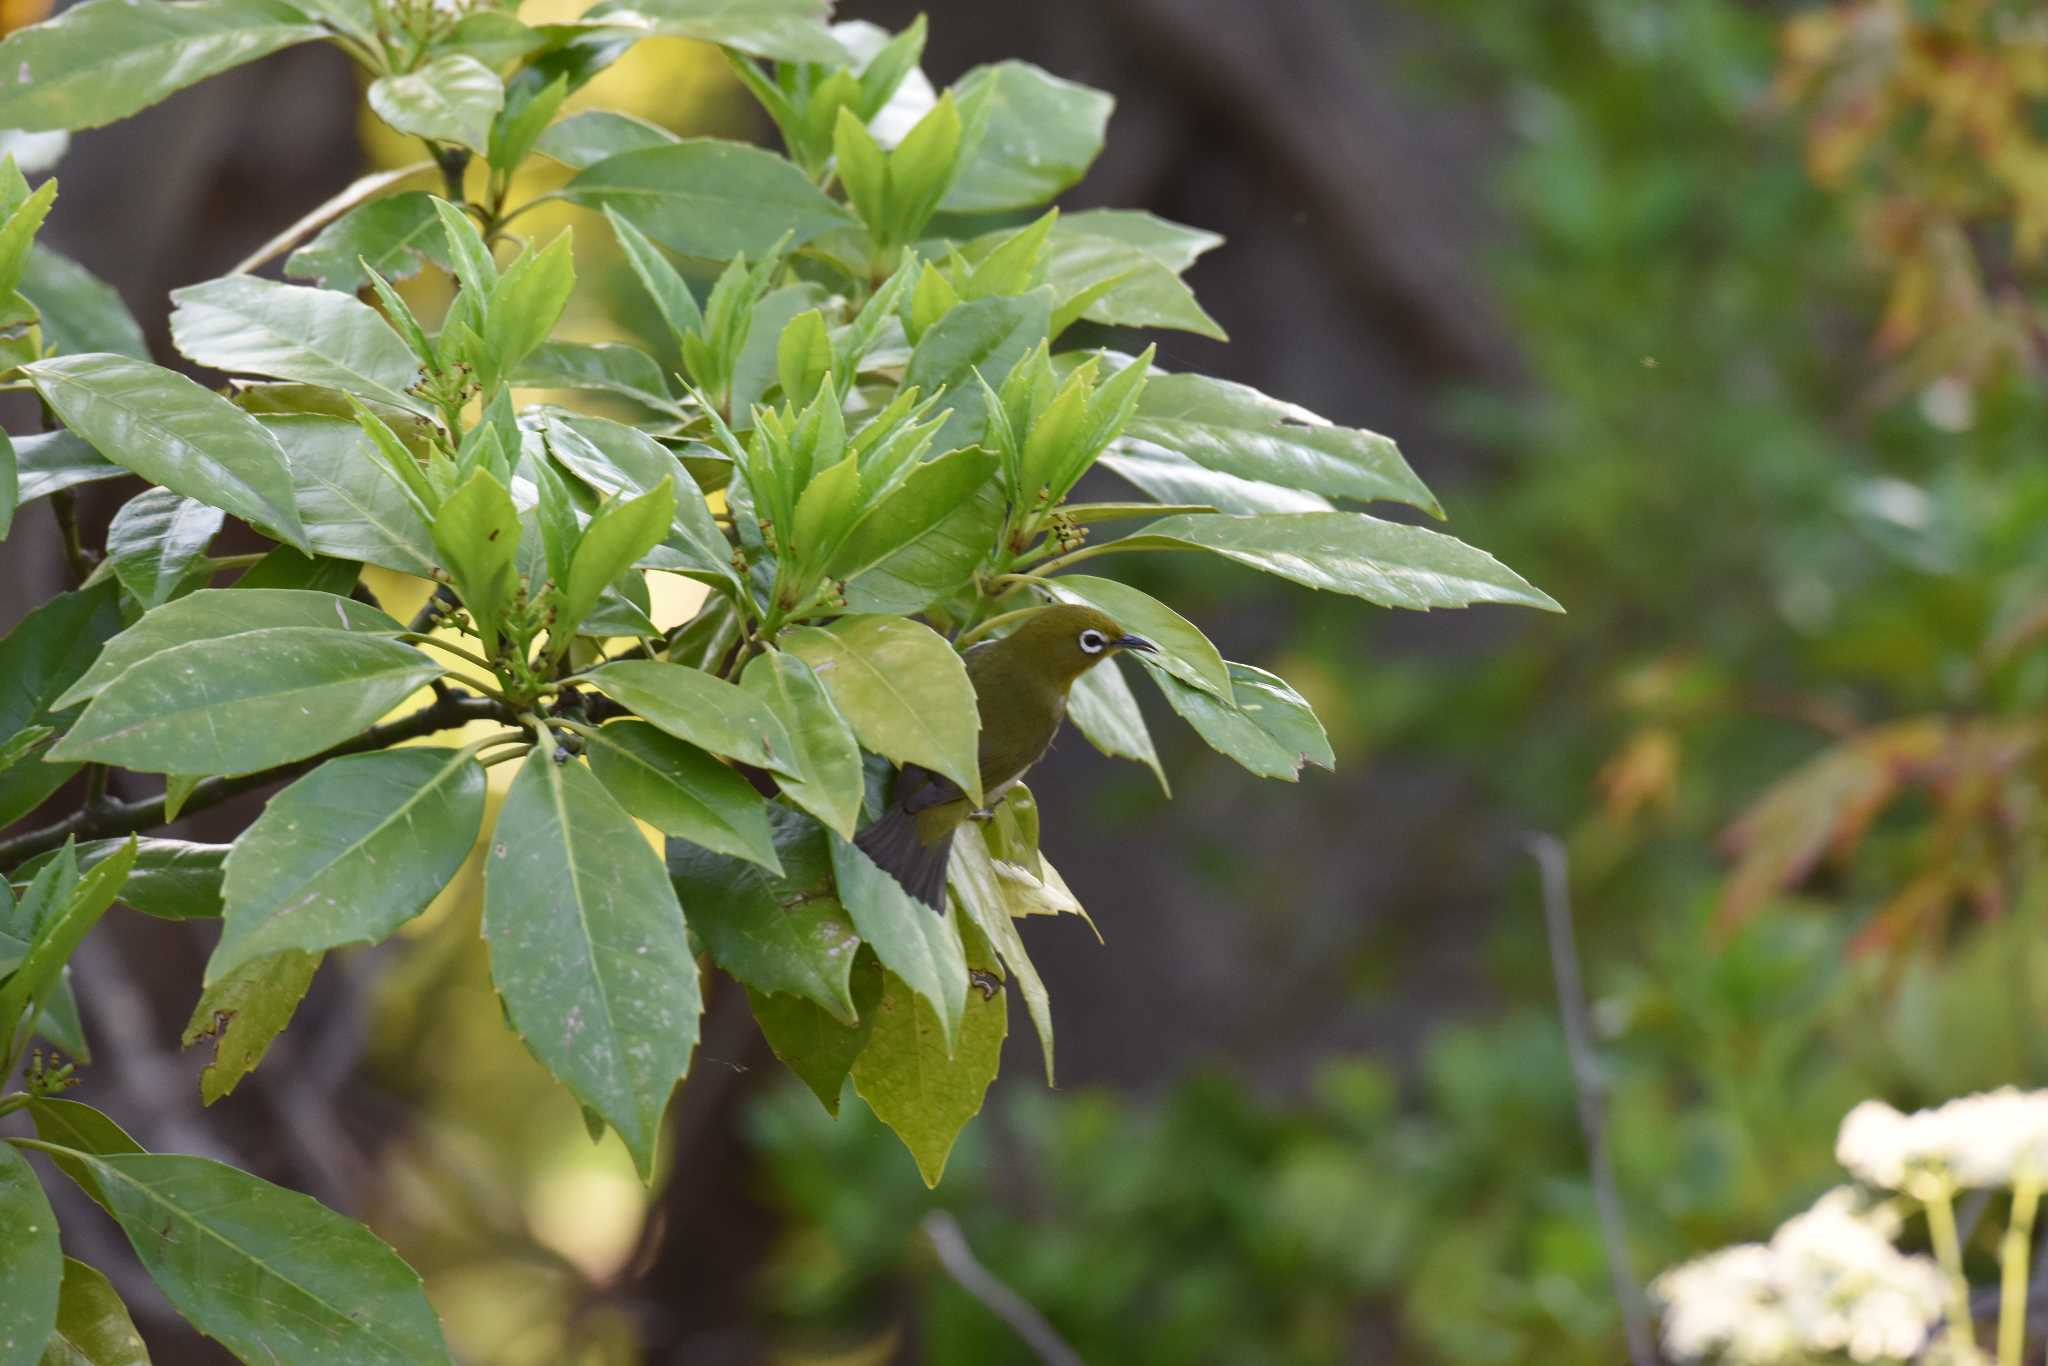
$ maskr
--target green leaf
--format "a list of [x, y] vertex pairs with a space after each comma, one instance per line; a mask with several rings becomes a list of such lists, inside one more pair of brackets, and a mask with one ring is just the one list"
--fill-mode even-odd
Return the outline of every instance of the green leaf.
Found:
[[183, 1317], [246, 1362], [289, 1362], [294, 1366], [425, 1366], [452, 1361], [418, 1275], [367, 1229], [306, 1197], [209, 1159], [179, 1155], [138, 1153], [97, 1155], [65, 1150], [70, 1159], [91, 1173], [95, 1184], [87, 1187], [122, 1226], [144, 1267]]
[[805, 997], [764, 993], [748, 987], [749, 1000], [756, 1020], [775, 1055], [810, 1088], [831, 1115], [837, 1116], [844, 1086], [852, 1066], [870, 1038], [883, 987], [883, 970], [871, 951], [855, 956], [850, 989], [859, 1021], [850, 1027]]
[[968, 1005], [968, 965], [954, 917], [937, 915], [905, 891], [895, 877], [878, 867], [861, 849], [835, 835], [830, 835], [831, 860], [839, 897], [862, 941], [869, 945], [889, 972], [929, 1004], [948, 1056], [960, 1041]]
[[360, 562], [318, 555], [308, 556], [290, 547], [280, 546], [274, 548], [233, 581], [235, 590], [277, 589], [313, 591], [346, 597], [354, 591], [360, 579], [363, 566]]
[[1108, 237], [1099, 237], [1072, 230], [1068, 222], [1056, 226], [1045, 261], [1048, 278], [1058, 289], [1059, 303], [1053, 327], [1056, 333], [1078, 318], [1114, 326], [1172, 328], [1227, 341], [1226, 332], [1202, 307], [1175, 271], [1138, 246]]
[[583, 110], [562, 119], [548, 128], [535, 143], [535, 150], [577, 171], [620, 153], [676, 144], [682, 139], [668, 129], [629, 114], [610, 110]]
[[1154, 373], [1123, 433], [1127, 443], [1144, 443], [1177, 452], [1210, 469], [1244, 478], [1337, 497], [1403, 502], [1441, 518], [1441, 506], [1409, 468], [1391, 439], [1366, 431], [1336, 427], [1306, 409], [1268, 397], [1244, 385], [1199, 375]]
[[935, 437], [935, 447], [944, 450], [975, 444], [987, 425], [982, 387], [976, 382], [976, 374], [991, 388], [998, 388], [1014, 366], [1046, 338], [1051, 323], [1052, 291], [1041, 289], [1019, 296], [974, 300], [955, 306], [917, 341], [902, 382], [929, 396], [944, 390], [952, 415]]
[[841, 617], [826, 627], [800, 627], [784, 633], [783, 646], [810, 665], [863, 746], [900, 764], [916, 763], [952, 779], [980, 805], [982, 800], [978, 755], [979, 717], [974, 692], [960, 659], [946, 640], [919, 622], [879, 614]]
[[528, 250], [505, 270], [491, 293], [483, 336], [495, 366], [481, 377], [488, 397], [499, 375], [512, 373], [547, 339], [566, 306], [575, 282], [571, 234], [565, 229], [544, 248]]
[[[7, 194], [8, 208], [0, 227], [0, 301], [10, 301], [9, 308], [15, 307], [16, 290], [27, 267], [32, 245], [57, 195], [56, 180], [46, 180], [31, 193], [18, 199], [15, 193]], [[6, 162], [6, 173], [14, 182], [15, 191], [25, 184], [10, 155]]]
[[145, 361], [150, 357], [142, 329], [116, 290], [65, 256], [39, 244], [32, 249], [18, 291], [39, 310], [44, 343], [59, 355], [92, 352], [110, 352]]
[[695, 1047], [701, 1004], [696, 966], [688, 946], [682, 913], [663, 866], [629, 816], [580, 762], [557, 763], [546, 746], [537, 746], [522, 766], [502, 804], [487, 863], [483, 930], [490, 947], [491, 971], [511, 1023], [537, 1058], [621, 1135], [644, 1178], [651, 1177], [662, 1112]]
[[[876, 1115], [898, 1135], [915, 1159], [927, 1187], [937, 1187], [958, 1134], [982, 1107], [984, 1096], [999, 1067], [1002, 1043], [1007, 1033], [1007, 999], [1001, 991], [988, 1001], [975, 991], [967, 1003], [956, 1048], [949, 1050], [939, 1021], [928, 1004], [893, 974], [888, 974], [874, 1016], [873, 1033], [851, 1068], [855, 1088]], [[993, 962], [976, 966], [993, 969]]]
[[629, 221], [607, 206], [606, 216], [635, 275], [654, 303], [675, 343], [680, 346], [685, 336], [702, 331], [704, 323], [700, 307], [685, 281], [651, 241]]
[[100, 647], [97, 658], [51, 705], [59, 710], [93, 698], [129, 667], [173, 647], [280, 627], [330, 628], [372, 634], [397, 634], [403, 626], [380, 610], [338, 595], [301, 590], [232, 588], [198, 590], [148, 613]]
[[1245, 664], [1229, 665], [1233, 686], [1232, 703], [1227, 706], [1211, 695], [1200, 693], [1170, 678], [1157, 679], [1171, 706], [1214, 748], [1259, 776], [1296, 782], [1304, 762], [1333, 770], [1334, 757], [1325, 733], [1306, 701], [1279, 677]]
[[495, 170], [508, 175], [526, 158], [541, 134], [554, 119], [568, 93], [567, 75], [559, 75], [543, 84], [535, 80], [516, 81], [506, 90], [503, 109], [493, 121], [489, 137], [488, 162]]
[[116, 1290], [105, 1275], [85, 1263], [66, 1257], [64, 1267], [55, 1328], [38, 1366], [150, 1366], [146, 1348]]
[[328, 628], [279, 627], [174, 646], [134, 663], [98, 694], [51, 753], [53, 758], [95, 760], [147, 772], [229, 775], [256, 771], [312, 755], [359, 733], [444, 671], [420, 651], [395, 641]]
[[507, 380], [514, 387], [564, 389], [609, 393], [628, 398], [646, 408], [669, 415], [683, 412], [669, 394], [661, 368], [652, 356], [634, 346], [621, 343], [548, 342], [536, 349]]
[[550, 412], [544, 430], [550, 453], [581, 480], [602, 495], [644, 495], [670, 480], [677, 491], [672, 527], [675, 533], [664, 543], [681, 554], [694, 578], [738, 587], [738, 577], [732, 566], [730, 546], [713, 520], [702, 492], [673, 453], [638, 429], [601, 418]]
[[971, 70], [954, 86], [963, 109], [984, 103], [985, 130], [941, 205], [947, 211], [968, 213], [1023, 209], [1042, 204], [1080, 180], [1101, 150], [1114, 100], [1105, 93], [1055, 77], [1028, 63], [1013, 61]]
[[24, 728], [0, 743], [0, 773], [23, 761], [48, 739], [57, 733], [55, 727], [35, 725]]
[[1067, 715], [1081, 733], [1102, 753], [1143, 763], [1155, 773], [1164, 794], [1171, 797], [1171, 789], [1141, 711], [1125, 677], [1117, 663], [1112, 659], [1082, 674], [1069, 689]]
[[63, 1262], [55, 1216], [32, 1168], [13, 1147], [0, 1143], [0, 1227], [8, 1231], [0, 1241], [0, 1366], [36, 1366], [57, 1319]]
[[652, 661], [625, 661], [606, 664], [584, 675], [586, 681], [669, 734], [716, 754], [795, 776], [794, 748], [773, 711], [759, 698], [736, 685], [690, 667]]
[[754, 863], [743, 863], [682, 840], [670, 840], [667, 852], [668, 873], [687, 911], [693, 932], [704, 942], [717, 966], [752, 989], [804, 998], [849, 1026], [859, 1018], [848, 980], [861, 941], [834, 888], [831, 857], [823, 829], [809, 817], [782, 807], [768, 808], [779, 871], [769, 871]]
[[1097, 466], [1111, 471], [1154, 498], [1166, 503], [1202, 505], [1230, 514], [1286, 513], [1333, 510], [1333, 505], [1319, 494], [1240, 477], [1200, 465], [1178, 452], [1148, 443], [1122, 439], [1097, 459]]
[[188, 0], [184, 3], [134, 3], [129, 0], [87, 0], [54, 19], [17, 30], [0, 44], [0, 67], [9, 77], [0, 88], [0, 126], [30, 131], [92, 128], [122, 119], [215, 74], [289, 46], [327, 36], [298, 10], [276, 0]]
[[550, 631], [565, 640], [594, 607], [605, 588], [630, 569], [666, 537], [673, 518], [676, 500], [673, 482], [665, 480], [650, 491], [637, 497], [613, 499], [592, 518], [573, 554], [566, 583], [562, 584], [560, 613]]
[[311, 552], [296, 506], [290, 472], [278, 443], [254, 418], [184, 376], [109, 352], [48, 359], [21, 368], [64, 422], [108, 458], [162, 486], [217, 507], [269, 531], [298, 548]]
[[15, 454], [19, 487], [18, 503], [22, 505], [66, 488], [126, 476], [128, 471], [104, 458], [79, 436], [66, 428], [41, 434], [11, 438]]
[[1125, 630], [1145, 637], [1159, 647], [1159, 654], [1135, 656], [1144, 664], [1164, 670], [1191, 685], [1226, 699], [1230, 694], [1230, 680], [1223, 659], [1201, 630], [1168, 606], [1119, 581], [1084, 575], [1062, 575], [1043, 584], [1059, 600], [1092, 606], [1108, 614]]
[[1177, 274], [1186, 271], [1198, 258], [1223, 244], [1224, 238], [1218, 234], [1166, 220], [1145, 212], [1113, 209], [1098, 209], [1064, 214], [1058, 226], [1066, 232], [1117, 241], [1137, 248]]
[[1378, 605], [1424, 610], [1492, 602], [1563, 611], [1556, 602], [1486, 553], [1440, 533], [1347, 511], [1242, 517], [1217, 514], [1183, 515], [1161, 520], [1136, 535], [1111, 543], [1121, 549], [1202, 549], [1307, 586], [1363, 598]]
[[996, 468], [996, 456], [975, 446], [948, 452], [914, 467], [902, 482], [868, 511], [839, 547], [826, 571], [832, 578], [849, 579], [876, 566], [903, 547], [921, 539], [943, 523], [990, 479]]
[[505, 89], [498, 75], [476, 58], [463, 54], [444, 54], [431, 59], [409, 72], [378, 77], [368, 88], [369, 107], [389, 126], [433, 142], [458, 144], [480, 154], [488, 149], [492, 124], [505, 101]]
[[4, 432], [0, 432], [0, 542], [4, 540], [9, 533], [19, 500], [19, 482], [15, 451], [11, 440]]
[[486, 653], [496, 653], [498, 632], [516, 599], [520, 586], [517, 559], [522, 532], [518, 512], [508, 490], [488, 470], [480, 468], [442, 504], [431, 525], [434, 543], [453, 583], [477, 625]]
[[[40, 1140], [68, 1149], [97, 1154], [143, 1152], [142, 1148], [110, 1118], [88, 1105], [57, 1098], [39, 1097], [30, 1100], [27, 1110]], [[92, 1172], [62, 1151], [49, 1151], [52, 1162], [99, 1203], [105, 1204]]]
[[837, 66], [847, 62], [847, 54], [833, 39], [823, 24], [831, 9], [830, 0], [607, 0], [585, 12], [585, 19], [645, 25], [649, 33], [715, 43], [760, 57]]
[[[33, 611], [0, 642], [0, 736], [10, 737], [30, 727], [62, 726], [54, 714], [65, 691], [90, 667], [102, 644], [121, 629], [119, 586], [105, 579], [91, 589], [55, 596]], [[9, 824], [34, 809], [76, 772], [76, 765], [38, 762], [17, 765], [0, 774], [0, 825]]]
[[369, 306], [334, 290], [284, 284], [247, 275], [226, 277], [174, 291], [170, 327], [175, 347], [194, 362], [230, 372], [254, 374], [334, 388], [414, 413], [431, 414], [431, 406], [407, 392], [421, 373], [419, 360], [403, 339]]
[[860, 612], [916, 613], [947, 599], [970, 583], [1000, 532], [1006, 509], [999, 483], [990, 480], [923, 537], [897, 550], [873, 569], [851, 581], [846, 595], [851, 609]]
[[445, 235], [431, 195], [423, 191], [407, 191], [361, 204], [339, 217], [286, 260], [284, 274], [311, 279], [332, 290], [352, 295], [371, 283], [363, 263], [390, 281], [411, 278], [428, 262], [446, 270], [450, 268]]
[[378, 943], [426, 908], [467, 859], [482, 827], [486, 788], [483, 771], [472, 755], [443, 748], [405, 748], [329, 760], [273, 797], [256, 820], [236, 840], [225, 864], [223, 929], [206, 970], [207, 984], [219, 983], [253, 960], [289, 949], [321, 951], [351, 943]]
[[206, 1039], [214, 1040], [214, 1059], [201, 1073], [201, 1097], [208, 1106], [233, 1091], [241, 1079], [257, 1067], [278, 1035], [287, 1027], [323, 959], [321, 953], [287, 949], [263, 957], [248, 959], [230, 973], [211, 973], [181, 1040], [189, 1048]]
[[586, 748], [592, 771], [626, 810], [666, 834], [720, 853], [753, 861], [773, 872], [781, 871], [770, 826], [768, 803], [742, 775], [701, 749], [671, 737], [643, 721], [619, 720], [586, 737]]
[[162, 605], [171, 598], [224, 523], [222, 511], [165, 489], [151, 488], [131, 499], [115, 514], [107, 534], [107, 556], [117, 577], [146, 610]]
[[656, 241], [687, 256], [725, 261], [741, 253], [756, 257], [774, 250], [786, 235], [793, 246], [851, 222], [850, 217], [786, 159], [748, 145], [716, 139], [700, 138], [621, 153], [589, 166], [569, 181], [561, 192], [568, 200], [592, 208], [611, 208]]
[[354, 421], [316, 414], [290, 414], [265, 417], [262, 424], [284, 450], [310, 546], [317, 553], [371, 564], [429, 579], [439, 562], [429, 526], [399, 478], [373, 452], [372, 438]]
[[1024, 948], [997, 866], [981, 826], [970, 823], [956, 837], [951, 883], [960, 908], [996, 952], [1024, 1003], [1039, 1038], [1048, 1087], [1055, 1085], [1054, 1038], [1048, 991]]
[[[220, 916], [222, 869], [229, 846], [148, 837], [137, 839], [137, 854], [118, 896], [119, 903], [159, 919], [180, 920]], [[88, 869], [125, 848], [128, 839], [101, 839], [77, 845], [74, 854], [81, 869]], [[25, 884], [62, 851], [53, 851], [18, 867], [12, 875], [15, 882]]]
[[783, 650], [771, 650], [748, 664], [740, 680], [742, 688], [761, 699], [777, 717], [790, 741], [794, 765], [800, 776], [783, 776], [778, 780], [783, 795], [846, 839], [854, 836], [864, 794], [864, 779], [858, 741], [814, 671], [800, 657]]
[[53, 900], [39, 915], [24, 959], [0, 987], [0, 1053], [4, 1053], [8, 1038], [25, 1015], [33, 1019], [58, 983], [64, 967], [81, 942], [112, 903], [137, 855], [133, 836], [120, 849], [62, 889], [77, 870], [73, 861], [57, 866], [53, 883], [41, 884], [53, 899], [62, 890], [61, 900]]

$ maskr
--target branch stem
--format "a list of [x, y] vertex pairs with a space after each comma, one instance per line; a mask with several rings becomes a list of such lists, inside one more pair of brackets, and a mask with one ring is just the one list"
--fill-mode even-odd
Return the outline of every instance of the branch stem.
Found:
[[1059, 1334], [1039, 1310], [988, 1270], [976, 1257], [956, 1219], [946, 1210], [934, 1210], [925, 1216], [921, 1226], [943, 1269], [958, 1285], [1013, 1330], [1021, 1341], [1047, 1366], [1084, 1366], [1082, 1358]]
[[2023, 1366], [2030, 1255], [2034, 1225], [2043, 1186], [2039, 1174], [2029, 1167], [2017, 1172], [2001, 1258], [2002, 1283], [1998, 1337], [1998, 1366]]

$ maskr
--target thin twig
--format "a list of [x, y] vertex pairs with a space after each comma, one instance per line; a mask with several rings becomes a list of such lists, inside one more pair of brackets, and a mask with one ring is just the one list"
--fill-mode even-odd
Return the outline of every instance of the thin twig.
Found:
[[1523, 841], [1541, 874], [1545, 923], [1591, 1179], [1614, 1290], [1620, 1305], [1632, 1366], [1655, 1366], [1658, 1360], [1646, 1309], [1632, 1269], [1623, 1208], [1612, 1165], [1606, 1131], [1606, 1085], [1591, 1039], [1590, 1019], [1580, 973], [1572, 923], [1568, 861], [1564, 846], [1553, 834], [1531, 832]]
[[51, 495], [50, 503], [60, 529], [64, 553], [75, 582], [82, 586], [96, 567], [96, 561], [91, 551], [83, 544], [78, 521], [75, 493], [69, 489], [61, 489]]
[[988, 1271], [975, 1256], [957, 1220], [946, 1210], [934, 1210], [924, 1217], [921, 1226], [944, 1270], [964, 1289], [992, 1313], [1005, 1322], [1046, 1366], [1084, 1366], [1083, 1359], [1063, 1340], [1039, 1310]]
[[[244, 775], [209, 779], [195, 787], [180, 814], [191, 814], [250, 791], [296, 777], [333, 758], [387, 748], [399, 742], [462, 726], [479, 719], [511, 719], [505, 708], [490, 699], [457, 692], [401, 719], [374, 727], [351, 740], [303, 760]], [[80, 809], [61, 820], [0, 842], [0, 869], [10, 868], [36, 855], [61, 847], [67, 838], [93, 839], [139, 832], [164, 824], [165, 799], [160, 797], [126, 802], [109, 802], [96, 810]]]

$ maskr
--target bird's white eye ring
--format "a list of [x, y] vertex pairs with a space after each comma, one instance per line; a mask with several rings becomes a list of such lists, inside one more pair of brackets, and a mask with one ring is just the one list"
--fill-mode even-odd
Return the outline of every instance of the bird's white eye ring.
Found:
[[1080, 648], [1087, 654], [1097, 654], [1103, 652], [1108, 642], [1102, 632], [1089, 627], [1081, 632], [1079, 638]]

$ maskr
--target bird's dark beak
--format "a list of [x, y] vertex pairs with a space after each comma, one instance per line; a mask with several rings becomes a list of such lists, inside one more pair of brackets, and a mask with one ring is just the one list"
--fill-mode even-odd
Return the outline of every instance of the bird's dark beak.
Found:
[[1114, 639], [1111, 643], [1113, 648], [1121, 650], [1134, 650], [1149, 653], [1158, 653], [1158, 647], [1151, 641], [1141, 636], [1133, 634], [1124, 634]]

